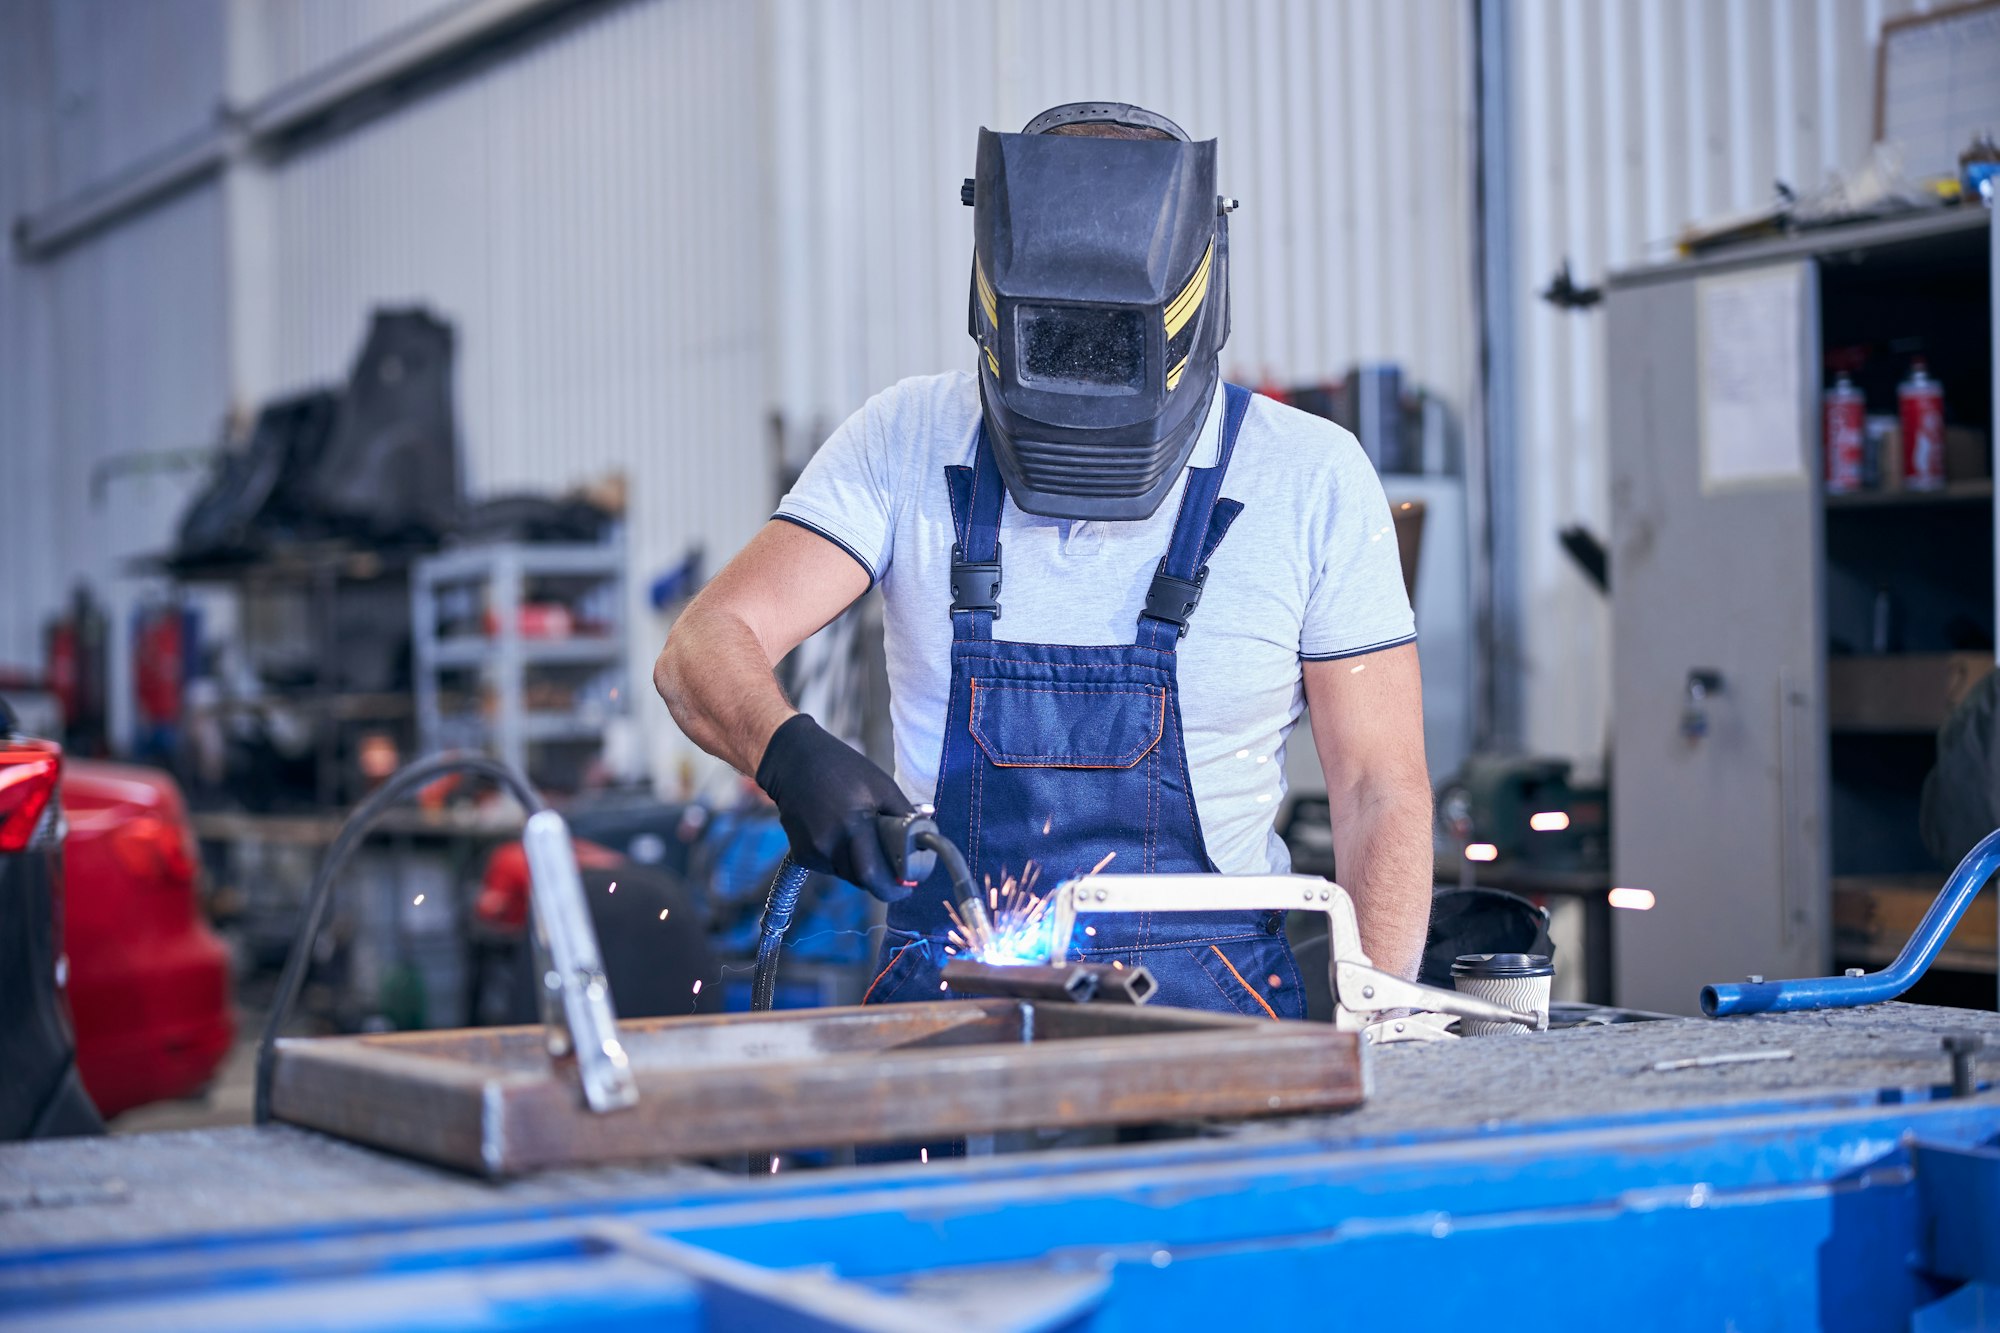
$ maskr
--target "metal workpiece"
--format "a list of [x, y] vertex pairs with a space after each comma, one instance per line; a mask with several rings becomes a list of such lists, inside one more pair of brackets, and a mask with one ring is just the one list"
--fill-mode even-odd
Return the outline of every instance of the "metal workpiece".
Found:
[[1407, 1009], [1535, 1028], [1543, 1025], [1537, 1014], [1518, 1012], [1464, 993], [1424, 985], [1376, 969], [1362, 947], [1352, 901], [1344, 889], [1320, 877], [1300, 875], [1147, 874], [1093, 874], [1063, 883], [1056, 891], [1051, 913], [1051, 947], [1062, 948], [1073, 936], [1081, 914], [1131, 912], [1311, 911], [1325, 913], [1328, 919], [1330, 984], [1335, 1001], [1334, 1022], [1338, 1030], [1360, 1033], [1371, 1042], [1390, 1036], [1406, 1041], [1450, 1037], [1441, 1024], [1406, 1025], [1401, 1032], [1379, 1026], [1382, 1014]]
[[639, 1096], [619, 1033], [609, 987], [567, 825], [555, 811], [542, 810], [527, 818], [522, 840], [530, 874], [532, 921], [546, 1051], [559, 1069], [573, 1069], [587, 1107], [598, 1114], [631, 1107]]
[[950, 989], [960, 994], [1062, 1002], [1142, 1005], [1151, 1001], [1158, 985], [1145, 967], [1128, 968], [1106, 963], [991, 964], [960, 957], [945, 964], [941, 976]]
[[1360, 1042], [1328, 1027], [1152, 1007], [975, 999], [893, 1005], [625, 1021], [616, 1031], [637, 1100], [619, 1115], [594, 1115], [547, 1060], [538, 1028], [508, 1028], [292, 1040], [279, 1043], [272, 1105], [279, 1120], [459, 1169], [498, 1177], [555, 1167], [948, 1139], [969, 1134], [1322, 1112], [1353, 1106], [1364, 1098]]
[[1850, 1007], [1892, 1000], [1906, 991], [1923, 975], [1983, 886], [2000, 866], [2000, 830], [1983, 838], [1959, 863], [1901, 951], [1887, 967], [1873, 973], [1850, 970], [1843, 976], [1769, 981], [1758, 975], [1739, 983], [1715, 983], [1704, 987], [1699, 995], [1702, 1009], [1709, 1017]]

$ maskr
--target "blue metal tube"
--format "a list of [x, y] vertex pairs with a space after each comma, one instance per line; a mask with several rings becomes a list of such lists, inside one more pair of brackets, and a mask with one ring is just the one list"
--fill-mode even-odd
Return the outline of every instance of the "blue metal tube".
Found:
[[1981, 888], [2000, 866], [2000, 829], [1982, 839], [1959, 864], [1895, 960], [1883, 970], [1862, 975], [1758, 982], [1712, 984], [1704, 987], [1699, 998], [1704, 1012], [1711, 1017], [1750, 1013], [1782, 1012], [1856, 1006], [1890, 1000], [1903, 993], [1921, 977]]

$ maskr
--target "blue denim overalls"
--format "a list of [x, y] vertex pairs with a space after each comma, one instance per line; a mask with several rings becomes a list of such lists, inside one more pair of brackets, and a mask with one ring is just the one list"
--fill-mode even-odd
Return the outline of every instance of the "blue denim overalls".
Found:
[[[997, 884], [1039, 862], [1043, 892], [1116, 852], [1105, 872], [1212, 872], [1190, 788], [1176, 676], [1176, 650], [1207, 576], [1207, 563], [1243, 506], [1218, 494], [1252, 394], [1230, 384], [1215, 467], [1190, 470], [1169, 548], [1150, 587], [1132, 644], [1085, 646], [1008, 642], [991, 637], [999, 606], [1001, 552], [998, 536], [1005, 491], [982, 425], [972, 466], [946, 468], [955, 530], [952, 675], [935, 805], [941, 830], [963, 849], [976, 885]], [[1273, 1018], [1303, 1018], [1304, 997], [1279, 913], [1220, 912], [1081, 915], [1070, 957], [1147, 966], [1161, 987], [1152, 1003]], [[889, 933], [867, 1003], [941, 999], [949, 885], [942, 868], [888, 912]]]

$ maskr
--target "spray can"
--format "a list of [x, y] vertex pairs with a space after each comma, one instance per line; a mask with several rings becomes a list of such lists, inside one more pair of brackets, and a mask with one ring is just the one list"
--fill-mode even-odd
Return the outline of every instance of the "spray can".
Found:
[[1941, 386], [1927, 374], [1924, 360], [1915, 359], [1910, 374], [1899, 386], [1898, 393], [1904, 464], [1904, 485], [1911, 489], [1939, 489], [1945, 485], [1943, 401]]
[[1825, 489], [1830, 494], [1852, 493], [1863, 488], [1864, 481], [1865, 437], [1865, 398], [1843, 372], [1824, 396], [1823, 415], [1823, 446], [1825, 458]]

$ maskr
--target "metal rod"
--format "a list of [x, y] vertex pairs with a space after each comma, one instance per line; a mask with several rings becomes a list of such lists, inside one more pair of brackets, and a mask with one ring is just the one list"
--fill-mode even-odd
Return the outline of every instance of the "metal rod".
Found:
[[1135, 1005], [1149, 1003], [1158, 985], [1145, 967], [1122, 968], [1106, 963], [992, 964], [956, 958], [946, 964], [941, 973], [948, 987], [959, 994], [996, 996], [1021, 999]]
[[1712, 984], [1702, 988], [1699, 1002], [1709, 1016], [1850, 1007], [1890, 1000], [1904, 992], [1922, 976], [1984, 884], [2000, 866], [2000, 833], [1999, 829], [1981, 840], [1961, 861], [1895, 960], [1881, 971], [1836, 977]]

